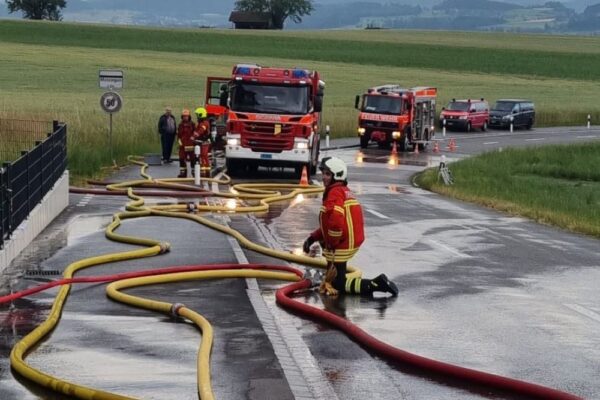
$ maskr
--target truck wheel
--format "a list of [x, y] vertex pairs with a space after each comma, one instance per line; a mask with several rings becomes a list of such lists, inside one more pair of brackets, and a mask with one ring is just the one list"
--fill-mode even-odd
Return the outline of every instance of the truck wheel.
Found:
[[226, 159], [226, 163], [227, 173], [230, 177], [236, 176], [239, 171], [239, 163], [235, 160], [230, 159]]
[[405, 133], [403, 133], [400, 138], [399, 143], [399, 151], [404, 152], [408, 150], [408, 144], [409, 146], [407, 134]]
[[367, 148], [370, 140], [370, 135], [369, 135], [365, 133], [361, 136], [360, 137], [360, 147], [363, 148]]
[[309, 177], [316, 174], [318, 164], [319, 160], [320, 146], [320, 140], [318, 140], [316, 145], [317, 147], [316, 148], [314, 160], [313, 160], [309, 163], [308, 174], [309, 172]]

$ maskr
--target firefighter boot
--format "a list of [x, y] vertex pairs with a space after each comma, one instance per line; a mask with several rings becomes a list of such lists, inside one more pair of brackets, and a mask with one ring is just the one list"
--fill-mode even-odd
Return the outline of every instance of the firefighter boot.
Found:
[[176, 177], [181, 178], [186, 178], [187, 176], [187, 168], [183, 167], [185, 168], [180, 168], [180, 171], [178, 176]]
[[387, 292], [392, 294], [395, 298], [398, 294], [398, 289], [394, 282], [390, 281], [385, 274], [381, 274], [371, 280], [371, 284], [373, 292], [374, 291]]

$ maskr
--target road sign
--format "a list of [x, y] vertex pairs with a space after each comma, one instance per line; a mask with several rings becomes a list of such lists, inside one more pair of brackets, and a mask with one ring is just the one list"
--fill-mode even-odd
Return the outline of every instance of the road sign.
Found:
[[121, 97], [118, 93], [110, 91], [111, 92], [106, 92], [101, 96], [100, 100], [100, 104], [103, 110], [108, 113], [114, 113], [119, 112], [122, 106], [123, 102]]
[[100, 88], [112, 90], [117, 89], [123, 89], [123, 70], [99, 70], [99, 86]]

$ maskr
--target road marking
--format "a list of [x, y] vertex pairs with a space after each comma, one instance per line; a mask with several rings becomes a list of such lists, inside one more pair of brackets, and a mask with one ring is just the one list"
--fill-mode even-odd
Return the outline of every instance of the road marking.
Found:
[[76, 206], [79, 207], [83, 207], [85, 206], [91, 201], [94, 196], [93, 194], [86, 194], [80, 201]]
[[390, 218], [376, 211], [370, 209], [366, 209], [366, 211], [378, 217], [383, 219], [387, 219], [389, 220]]
[[583, 139], [596, 138], [599, 136], [595, 135], [589, 135], [585, 136], [578, 136], [575, 138], [579, 139]]
[[531, 139], [525, 139], [525, 141], [542, 141], [547, 139], [545, 138], [535, 138]]
[[600, 322], [600, 314], [594, 312], [584, 307], [577, 304], [565, 303], [563, 305], [572, 310], [578, 312], [578, 313], [598, 322]]
[[460, 257], [467, 258], [471, 258], [473, 257], [469, 255], [461, 252], [453, 248], [435, 240], [431, 239], [427, 239], [427, 240], [435, 245], [440, 247], [453, 254]]
[[500, 142], [485, 142], [482, 144], [487, 145], [497, 144]]

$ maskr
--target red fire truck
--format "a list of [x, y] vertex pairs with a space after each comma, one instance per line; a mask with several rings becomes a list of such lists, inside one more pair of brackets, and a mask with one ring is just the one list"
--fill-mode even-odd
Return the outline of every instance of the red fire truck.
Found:
[[299, 68], [273, 68], [250, 64], [239, 64], [233, 67], [232, 78], [208, 78], [206, 106], [207, 112], [219, 121], [224, 118], [226, 122], [225, 149], [226, 165], [230, 175], [245, 169], [253, 170], [260, 166], [294, 168], [299, 176], [306, 165], [308, 174], [314, 174], [317, 168], [320, 146], [320, 118], [325, 84], [320, 79], [318, 72]]
[[354, 107], [360, 111], [358, 122], [358, 132], [361, 147], [366, 148], [371, 140], [377, 142], [380, 148], [388, 148], [393, 141], [397, 141], [400, 152], [409, 150], [409, 146], [419, 146], [419, 150], [423, 150], [435, 134], [435, 124], [434, 124], [437, 89], [430, 87], [418, 87], [407, 89], [395, 84], [388, 84], [368, 89], [366, 93], [356, 96]]

